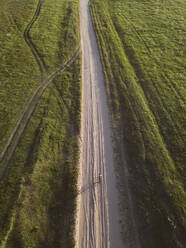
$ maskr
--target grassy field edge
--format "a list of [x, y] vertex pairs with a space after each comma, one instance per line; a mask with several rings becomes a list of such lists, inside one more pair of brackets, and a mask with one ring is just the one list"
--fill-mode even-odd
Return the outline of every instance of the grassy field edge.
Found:
[[128, 167], [130, 174], [130, 183], [135, 213], [136, 222], [142, 247], [183, 247], [184, 239], [181, 233], [184, 233], [185, 227], [185, 216], [184, 203], [185, 199], [184, 186], [178, 172], [161, 135], [155, 118], [150, 108], [142, 88], [137, 82], [137, 77], [133, 68], [125, 53], [125, 48], [122, 44], [109, 14], [107, 3], [91, 0], [90, 6], [102, 62], [111, 111], [114, 120], [122, 120], [119, 129], [123, 131], [123, 139], [127, 152]]
[[[77, 180], [79, 153], [79, 141], [80, 123], [81, 115], [80, 111], [81, 101], [81, 56], [80, 54], [70, 67], [62, 74], [47, 88], [40, 101], [26, 129], [13, 157], [7, 174], [0, 187], [1, 208], [0, 243], [1, 247], [74, 247], [74, 228], [77, 188]], [[75, 51], [79, 45], [80, 38], [79, 29], [79, 1], [57, 1], [51, 7], [51, 2], [47, 0], [42, 3], [41, 14], [31, 30], [31, 38], [44, 58], [47, 62], [49, 72], [52, 72], [64, 63], [73, 53], [72, 49]], [[48, 23], [48, 17], [55, 8], [57, 11], [55, 16], [51, 15], [52, 20]], [[42, 38], [46, 41], [41, 45], [38, 35], [42, 31]], [[17, 25], [19, 25], [20, 19], [19, 15], [15, 16]], [[19, 1], [16, 2], [16, 8], [19, 8]], [[33, 11], [35, 7], [36, 0], [33, 6]], [[17, 61], [21, 66], [21, 61]], [[46, 36], [49, 37], [47, 41]]]

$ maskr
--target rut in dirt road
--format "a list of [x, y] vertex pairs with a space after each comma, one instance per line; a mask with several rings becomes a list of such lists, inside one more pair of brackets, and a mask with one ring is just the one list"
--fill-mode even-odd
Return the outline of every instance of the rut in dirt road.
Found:
[[[79, 188], [77, 222], [77, 227], [76, 236], [78, 248], [124, 248], [121, 237], [121, 228], [119, 218], [118, 193], [116, 187], [116, 181], [114, 171], [114, 166], [113, 155], [111, 122], [109, 117], [109, 113], [107, 104], [106, 91], [104, 84], [104, 79], [95, 35], [91, 19], [88, 0], [80, 0], [81, 35], [82, 47], [82, 78], [83, 82], [82, 89], [82, 113], [81, 152], [80, 165]], [[98, 176], [102, 174], [102, 179]]]

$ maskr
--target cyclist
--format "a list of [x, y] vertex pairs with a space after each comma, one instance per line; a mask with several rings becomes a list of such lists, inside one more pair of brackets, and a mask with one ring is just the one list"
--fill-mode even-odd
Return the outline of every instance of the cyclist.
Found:
[[99, 182], [101, 182], [103, 177], [102, 176], [101, 172], [99, 175]]

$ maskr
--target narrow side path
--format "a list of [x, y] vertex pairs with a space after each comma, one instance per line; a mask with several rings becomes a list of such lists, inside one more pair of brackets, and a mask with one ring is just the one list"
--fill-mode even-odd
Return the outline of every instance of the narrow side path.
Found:
[[90, 14], [88, 0], [80, 0], [81, 35], [82, 47], [82, 78], [83, 82], [82, 89], [82, 124], [81, 141], [82, 147], [81, 151], [80, 166], [79, 187], [77, 223], [77, 248], [124, 248], [121, 237], [121, 229], [119, 215], [119, 204], [118, 193], [116, 187], [116, 180], [114, 170], [114, 163], [112, 141], [111, 121], [110, 121], [103, 75], [101, 63]]
[[79, 49], [78, 47], [72, 57], [70, 57], [68, 61], [61, 66], [55, 71], [48, 76], [43, 82], [43, 84], [38, 87], [33, 94], [28, 102], [22, 115], [8, 140], [8, 142], [5, 147], [3, 154], [0, 158], [0, 163], [3, 162], [3, 159], [8, 151], [8, 149], [10, 150], [4, 165], [2, 171], [0, 171], [0, 182], [2, 181], [7, 171], [10, 162], [18, 145], [27, 126], [33, 113], [35, 110], [42, 96], [46, 89], [56, 78], [59, 74], [63, 72], [72, 64], [79, 54]]
[[24, 37], [25, 41], [30, 49], [36, 61], [40, 71], [41, 77], [41, 82], [44, 76], [44, 73], [48, 70], [45, 62], [41, 55], [36, 46], [32, 40], [30, 36], [30, 32], [32, 27], [37, 20], [40, 14], [41, 9], [43, 1], [44, 0], [38, 0], [38, 4], [36, 10], [32, 19], [27, 26], [24, 32]]

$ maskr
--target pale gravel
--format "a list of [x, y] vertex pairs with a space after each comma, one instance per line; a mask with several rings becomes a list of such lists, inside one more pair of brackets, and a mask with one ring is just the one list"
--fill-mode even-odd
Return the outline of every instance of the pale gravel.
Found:
[[[92, 23], [88, 2], [88, 0], [80, 0], [81, 41], [82, 47], [82, 112], [81, 137], [80, 141], [81, 145], [80, 168], [80, 172], [78, 181], [79, 187], [79, 192], [77, 208], [76, 243], [76, 248], [121, 248], [125, 247], [122, 241], [119, 205], [119, 199], [116, 184], [112, 138], [111, 120], [110, 120], [103, 73], [95, 35]], [[99, 174], [102, 174], [103, 179], [99, 183]]]

